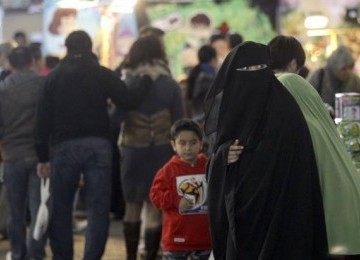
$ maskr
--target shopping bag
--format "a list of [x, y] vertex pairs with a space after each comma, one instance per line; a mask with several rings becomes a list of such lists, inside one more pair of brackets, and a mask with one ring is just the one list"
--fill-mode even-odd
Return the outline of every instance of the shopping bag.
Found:
[[33, 238], [36, 240], [40, 240], [42, 236], [46, 233], [49, 219], [49, 212], [47, 206], [47, 202], [50, 196], [49, 185], [49, 178], [41, 178], [41, 186], [40, 190], [41, 194], [41, 201], [37, 214], [36, 221], [33, 233]]

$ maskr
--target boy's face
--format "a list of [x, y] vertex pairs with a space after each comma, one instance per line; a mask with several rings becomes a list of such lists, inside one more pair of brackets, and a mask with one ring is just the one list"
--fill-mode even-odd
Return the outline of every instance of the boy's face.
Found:
[[173, 149], [178, 155], [182, 160], [190, 164], [195, 164], [197, 160], [197, 156], [201, 150], [203, 145], [202, 141], [200, 141], [197, 135], [192, 131], [181, 131], [174, 140], [171, 141]]

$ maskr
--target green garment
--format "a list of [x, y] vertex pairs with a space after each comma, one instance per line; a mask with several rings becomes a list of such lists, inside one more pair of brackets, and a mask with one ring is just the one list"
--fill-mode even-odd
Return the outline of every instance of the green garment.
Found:
[[342, 254], [347, 255], [360, 254], [360, 175], [357, 171], [338, 133], [335, 125], [317, 92], [311, 84], [296, 74], [286, 73], [277, 75], [278, 79], [287, 89], [296, 100], [305, 118], [309, 128], [313, 144], [321, 186], [326, 223], [329, 251], [332, 254]]

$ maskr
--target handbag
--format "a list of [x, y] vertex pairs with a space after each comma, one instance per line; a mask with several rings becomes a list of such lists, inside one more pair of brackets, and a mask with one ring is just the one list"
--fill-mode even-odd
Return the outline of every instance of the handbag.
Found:
[[41, 195], [41, 200], [39, 208], [37, 213], [35, 225], [33, 233], [33, 238], [36, 240], [40, 240], [47, 230], [49, 219], [49, 213], [47, 205], [47, 202], [50, 196], [49, 186], [50, 180], [49, 182], [49, 178], [41, 178], [41, 185], [40, 189]]

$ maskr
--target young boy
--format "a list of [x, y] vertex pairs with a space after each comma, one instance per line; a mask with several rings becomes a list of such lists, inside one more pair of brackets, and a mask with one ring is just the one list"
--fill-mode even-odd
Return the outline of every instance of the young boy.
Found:
[[175, 122], [170, 131], [172, 147], [176, 154], [157, 172], [150, 191], [150, 199], [155, 206], [163, 211], [163, 223], [162, 238], [163, 260], [182, 259], [208, 259], [211, 251], [211, 243], [207, 211], [206, 198], [207, 185], [205, 179], [205, 165], [207, 161], [207, 157], [200, 152], [203, 145], [203, 138], [202, 131], [199, 125], [190, 119], [182, 119]]

